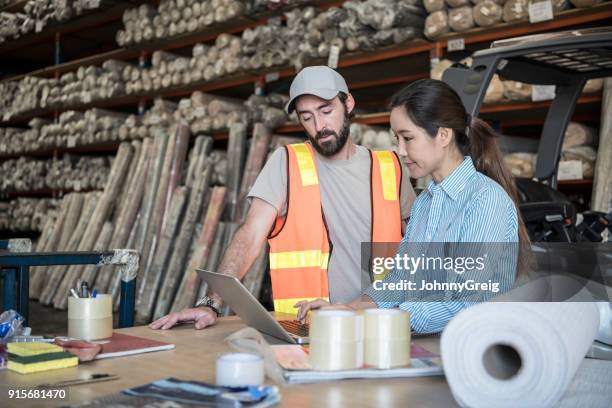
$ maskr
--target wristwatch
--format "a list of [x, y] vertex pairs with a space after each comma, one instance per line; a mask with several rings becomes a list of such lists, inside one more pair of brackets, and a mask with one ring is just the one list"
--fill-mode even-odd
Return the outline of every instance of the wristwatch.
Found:
[[215, 301], [212, 297], [208, 296], [205, 296], [199, 300], [196, 304], [195, 307], [200, 307], [202, 306], [210, 308], [216, 315], [218, 318], [220, 314], [219, 308], [221, 307]]

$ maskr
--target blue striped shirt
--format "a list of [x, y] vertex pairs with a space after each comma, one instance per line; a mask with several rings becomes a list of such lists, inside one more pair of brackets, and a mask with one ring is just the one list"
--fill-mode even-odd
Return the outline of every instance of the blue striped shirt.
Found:
[[[413, 205], [408, 226], [398, 252], [402, 253], [402, 247], [404, 243], [414, 249], [414, 243], [444, 242], [449, 243], [518, 243], [518, 222], [516, 205], [501, 186], [490, 178], [476, 170], [470, 157], [466, 156], [463, 162], [448, 176], [440, 183], [430, 182], [427, 189], [418, 196]], [[397, 307], [410, 312], [412, 330], [422, 333], [440, 332], [453, 316], [465, 308], [480, 301], [486, 300], [494, 295], [480, 293], [475, 295], [453, 293], [450, 301], [398, 301], [392, 296], [371, 287], [364, 292], [381, 307], [388, 308]], [[513, 251], [492, 259], [495, 278], [500, 284], [500, 293], [510, 290], [514, 283], [517, 261], [518, 245], [510, 245]], [[395, 269], [386, 279], [394, 275]]]

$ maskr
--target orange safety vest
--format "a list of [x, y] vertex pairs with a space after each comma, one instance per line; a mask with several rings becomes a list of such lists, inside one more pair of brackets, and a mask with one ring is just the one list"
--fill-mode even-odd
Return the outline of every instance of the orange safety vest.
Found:
[[[313, 149], [309, 143], [286, 145], [287, 157], [287, 214], [283, 217], [278, 217], [268, 239], [270, 250], [269, 259], [275, 312], [296, 314], [295, 303], [302, 300], [329, 299], [327, 268], [333, 247], [322, 208], [318, 176]], [[371, 189], [372, 217], [371, 238], [372, 242], [398, 242], [402, 239], [400, 203], [400, 191], [402, 172], [398, 157], [391, 151], [371, 151]]]

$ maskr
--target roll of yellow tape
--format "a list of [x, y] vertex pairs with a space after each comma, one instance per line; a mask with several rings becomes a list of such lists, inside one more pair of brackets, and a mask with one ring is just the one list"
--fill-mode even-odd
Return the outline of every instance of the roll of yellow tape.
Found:
[[364, 312], [364, 344], [365, 348], [364, 353], [364, 360], [366, 365], [382, 369], [410, 365], [410, 321], [408, 312], [396, 309], [369, 309]]
[[363, 317], [351, 311], [325, 310], [313, 312], [310, 325], [310, 352], [309, 360], [314, 370], [345, 370], [358, 368], [363, 365]]

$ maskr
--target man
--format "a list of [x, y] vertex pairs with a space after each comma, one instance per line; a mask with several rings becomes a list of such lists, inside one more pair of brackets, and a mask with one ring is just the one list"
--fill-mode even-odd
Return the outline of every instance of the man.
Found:
[[[275, 311], [296, 314], [295, 304], [301, 301], [322, 298], [333, 302], [347, 302], [358, 296], [371, 280], [368, 273], [361, 270], [361, 242], [399, 242], [415, 195], [396, 155], [391, 152], [371, 152], [364, 147], [355, 145], [349, 137], [350, 115], [356, 105], [341, 74], [325, 66], [305, 67], [293, 80], [286, 110], [290, 114], [295, 110], [310, 142], [292, 145], [276, 150], [259, 175], [249, 195], [252, 202], [245, 222], [237, 231], [222, 259], [218, 272], [236, 276], [242, 279], [261, 251], [267, 238], [270, 246], [270, 267]], [[197, 330], [215, 323], [221, 299], [214, 295], [201, 301], [206, 306], [187, 309], [167, 315], [151, 324], [152, 329], [167, 329], [179, 322], [194, 321]]]

